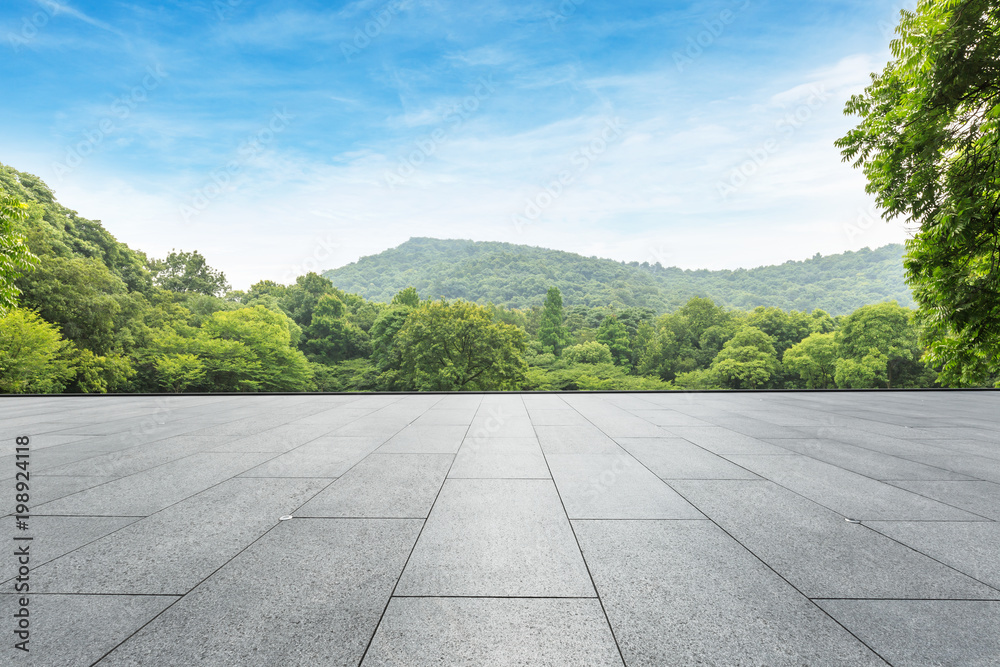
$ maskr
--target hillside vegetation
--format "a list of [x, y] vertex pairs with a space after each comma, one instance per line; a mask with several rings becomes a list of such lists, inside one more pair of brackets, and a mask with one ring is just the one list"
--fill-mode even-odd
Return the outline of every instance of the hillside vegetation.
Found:
[[397, 247], [322, 274], [337, 287], [370, 300], [387, 302], [402, 289], [413, 285], [421, 295], [430, 298], [462, 299], [484, 304], [489, 302], [509, 308], [524, 308], [542, 305], [548, 287], [557, 285], [567, 306], [647, 307], [658, 313], [672, 312], [694, 297], [706, 297], [724, 306], [746, 310], [761, 306], [804, 311], [822, 309], [834, 315], [847, 314], [864, 305], [892, 300], [908, 308], [914, 303], [903, 276], [903, 245], [889, 245], [876, 250], [867, 249], [746, 270], [689, 270], [637, 262], [626, 263], [560, 251], [507, 243], [413, 238]]

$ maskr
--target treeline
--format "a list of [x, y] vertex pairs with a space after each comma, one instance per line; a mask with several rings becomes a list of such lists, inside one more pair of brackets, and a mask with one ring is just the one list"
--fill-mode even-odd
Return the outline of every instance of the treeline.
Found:
[[687, 270], [663, 266], [651, 256], [650, 261], [627, 263], [536, 247], [506, 243], [413, 238], [399, 246], [323, 274], [339, 288], [374, 301], [388, 302], [399, 290], [413, 285], [424, 298], [459, 299], [514, 308], [528, 308], [541, 305], [549, 285], [559, 287], [567, 306], [609, 306], [620, 309], [631, 307], [649, 308], [658, 313], [672, 312], [694, 297], [706, 297], [725, 307], [750, 310], [760, 305], [803, 311], [822, 309], [834, 315], [847, 314], [866, 304], [894, 300], [906, 307], [913, 306], [912, 294], [903, 277], [902, 245], [891, 245], [875, 250], [868, 249], [745, 270]]
[[84, 219], [56, 202], [50, 190], [36, 178], [2, 166], [0, 185], [5, 200], [24, 202], [18, 216], [5, 215], [5, 241], [22, 239], [38, 260], [14, 280], [19, 304], [0, 313], [0, 391], [8, 393], [92, 392], [517, 390], [888, 387], [933, 386], [936, 373], [920, 361], [922, 350], [910, 310], [890, 302], [864, 306], [844, 316], [761, 307], [748, 311], [727, 308], [697, 296], [668, 314], [646, 307], [612, 305], [565, 305], [559, 287], [543, 288], [539, 304], [519, 309], [455, 299], [428, 299], [412, 286], [378, 302], [339, 289], [313, 272], [287, 286], [263, 280], [244, 292], [231, 290], [223, 274], [213, 269], [198, 252], [173, 252], [163, 259], [150, 258], [116, 241], [97, 221]]

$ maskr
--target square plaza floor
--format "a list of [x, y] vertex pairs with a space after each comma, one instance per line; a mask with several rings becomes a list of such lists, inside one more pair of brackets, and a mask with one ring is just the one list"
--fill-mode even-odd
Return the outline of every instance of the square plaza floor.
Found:
[[[401, 665], [730, 666], [999, 665], [1000, 661], [1000, 392], [854, 392], [850, 393], [620, 393], [273, 396], [4, 397], [0, 402], [3, 558], [0, 597], [5, 665], [307, 665]], [[15, 436], [29, 436], [30, 512], [27, 530], [17, 530], [15, 518]], [[13, 648], [23, 594], [14, 593], [19, 576], [29, 584], [29, 654]], [[28, 543], [31, 569], [25, 578], [13, 553]]]

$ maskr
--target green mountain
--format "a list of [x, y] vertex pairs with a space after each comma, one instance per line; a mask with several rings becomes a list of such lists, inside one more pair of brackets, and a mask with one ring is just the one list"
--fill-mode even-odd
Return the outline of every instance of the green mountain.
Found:
[[673, 311], [695, 296], [708, 297], [722, 305], [743, 309], [765, 306], [810, 311], [818, 307], [834, 315], [846, 314], [866, 304], [895, 299], [901, 306], [913, 307], [912, 295], [903, 277], [903, 245], [890, 245], [874, 250], [866, 249], [754, 269], [720, 270], [687, 270], [635, 262], [627, 263], [530, 246], [496, 242], [412, 238], [401, 245], [323, 274], [337, 287], [375, 301], [388, 302], [394, 294], [410, 285], [416, 288], [422, 298], [455, 298], [520, 308], [541, 305], [549, 286], [555, 285], [561, 290], [565, 305], [647, 307], [659, 313]]

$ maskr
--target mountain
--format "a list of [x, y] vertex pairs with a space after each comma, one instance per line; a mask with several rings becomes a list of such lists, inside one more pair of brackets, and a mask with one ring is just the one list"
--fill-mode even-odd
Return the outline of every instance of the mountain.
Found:
[[687, 270], [635, 262], [627, 263], [536, 247], [497, 242], [412, 238], [399, 246], [323, 273], [336, 287], [376, 301], [388, 302], [396, 292], [409, 286], [415, 287], [422, 298], [459, 298], [471, 301], [523, 308], [542, 304], [549, 285], [559, 287], [566, 305], [648, 307], [659, 313], [673, 311], [695, 296], [709, 297], [721, 305], [743, 309], [765, 306], [810, 311], [818, 307], [834, 315], [846, 314], [863, 305], [894, 299], [902, 306], [913, 307], [912, 295], [904, 280], [901, 244], [855, 251], [751, 269], [723, 270]]

